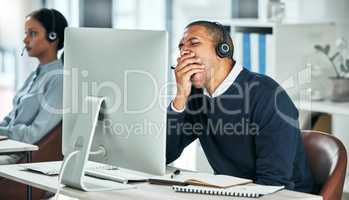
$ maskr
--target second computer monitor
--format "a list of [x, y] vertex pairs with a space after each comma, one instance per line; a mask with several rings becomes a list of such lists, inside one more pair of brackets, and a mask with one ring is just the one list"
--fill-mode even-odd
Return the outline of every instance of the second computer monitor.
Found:
[[79, 142], [72, 142], [71, 134], [78, 116], [88, 115], [91, 110], [83, 101], [88, 97], [103, 97], [107, 100], [102, 105], [103, 111], [97, 124], [92, 146], [92, 151], [101, 146], [106, 150], [104, 155], [89, 156], [95, 161], [101, 162], [154, 174], [165, 174], [166, 128], [166, 93], [168, 49], [168, 40], [166, 31], [124, 30], [93, 28], [68, 28], [66, 32], [65, 51], [65, 61], [64, 65], [65, 71], [63, 105], [64, 109], [63, 120], [63, 154], [67, 155], [76, 149]]

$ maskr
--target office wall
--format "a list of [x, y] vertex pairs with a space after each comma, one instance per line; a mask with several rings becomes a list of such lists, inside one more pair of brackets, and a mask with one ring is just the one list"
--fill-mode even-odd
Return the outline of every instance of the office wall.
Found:
[[182, 35], [185, 26], [192, 21], [200, 19], [212, 20], [229, 19], [231, 16], [231, 1], [223, 0], [199, 0], [193, 1], [181, 0], [173, 1], [173, 23], [172, 27], [173, 31], [172, 36], [173, 36], [172, 45], [172, 50], [173, 54], [171, 56], [172, 62], [174, 63], [176, 59], [178, 53], [177, 49], [178, 43]]
[[24, 25], [25, 16], [33, 10], [38, 9], [41, 5], [41, 0], [25, 0], [27, 1], [19, 0], [1, 0], [0, 5], [0, 46], [11, 49], [15, 49], [19, 52], [17, 53], [18, 63], [18, 67], [16, 75], [16, 79], [18, 80], [18, 85], [21, 85], [30, 72], [34, 69], [37, 64], [36, 60], [29, 58], [25, 56], [21, 57], [20, 52], [23, 47]]
[[286, 5], [286, 18], [291, 20], [300, 21], [328, 21], [336, 23], [337, 31], [337, 37], [344, 37], [349, 42], [349, 1], [347, 0], [283, 0]]
[[[28, 13], [34, 9], [38, 8], [40, 5], [40, 0], [0, 0], [0, 47], [10, 50], [15, 50], [15, 59], [17, 60], [17, 65], [15, 65], [16, 62], [11, 62], [12, 67], [14, 68], [11, 73], [14, 78], [7, 78], [1, 79], [0, 84], [0, 121], [11, 109], [11, 104], [14, 94], [16, 87], [18, 88], [23, 82], [26, 77], [27, 77], [31, 70], [35, 68], [36, 64], [35, 60], [29, 58], [25, 56], [21, 57], [20, 52], [23, 47], [24, 25], [24, 21], [25, 17]], [[4, 78], [1, 75], [0, 73], [0, 78]]]
[[[81, 1], [80, 12], [81, 10], [80, 22], [81, 26], [86, 27], [91, 27], [108, 28], [112, 28], [112, 11], [113, 7], [112, 4], [112, 0], [97, 0], [99, 1], [92, 0], [83, 0], [85, 1]], [[98, 11], [100, 12], [95, 12]]]
[[46, 0], [46, 7], [49, 8], [53, 8], [59, 11], [64, 15], [68, 22], [68, 25], [71, 27], [78, 27], [80, 23], [80, 13], [83, 14], [80, 11], [81, 1], [83, 0]]
[[19, 29], [23, 30], [23, 28], [21, 29], [21, 25], [22, 24], [18, 23], [23, 17], [22, 8], [21, 10], [22, 4], [20, 0], [3, 0], [1, 1], [0, 12], [0, 45], [3, 47], [10, 48], [16, 46], [20, 43], [18, 40], [19, 36], [20, 38], [20, 33]]
[[24, 33], [24, 20], [26, 15], [34, 9], [39, 8], [41, 0], [25, 0], [27, 1], [19, 0], [1, 0], [0, 3], [0, 44], [5, 47], [10, 48], [16, 47], [22, 45], [22, 40]]
[[166, 0], [131, 0], [125, 1], [113, 0], [113, 28], [130, 29], [165, 30], [166, 26]]

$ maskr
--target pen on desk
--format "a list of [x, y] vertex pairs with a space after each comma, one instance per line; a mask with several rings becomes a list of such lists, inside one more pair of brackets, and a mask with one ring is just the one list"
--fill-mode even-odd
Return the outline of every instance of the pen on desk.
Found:
[[171, 179], [175, 178], [173, 177], [180, 174], [180, 170], [178, 169], [176, 170], [172, 173], [170, 177], [171, 177]]

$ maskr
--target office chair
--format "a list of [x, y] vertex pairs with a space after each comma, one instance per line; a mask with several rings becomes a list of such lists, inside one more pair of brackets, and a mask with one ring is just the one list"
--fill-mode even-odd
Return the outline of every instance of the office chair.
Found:
[[347, 153], [345, 148], [343, 144], [340, 140], [333, 136], [322, 132], [309, 130], [304, 130], [306, 131], [302, 131], [302, 136], [305, 149], [309, 162], [311, 171], [317, 185], [320, 189], [318, 194], [322, 196], [324, 200], [341, 200], [342, 195], [346, 172], [347, 162]]
[[[32, 162], [37, 162], [52, 161], [61, 160], [63, 159], [62, 152], [62, 123], [60, 122], [56, 127], [52, 129], [49, 133], [36, 144], [39, 146], [39, 150], [32, 152]], [[26, 185], [3, 178], [0, 178], [0, 199], [13, 200], [26, 200]], [[33, 187], [32, 198], [34, 200], [38, 200], [45, 196], [46, 193], [47, 192]], [[27, 159], [23, 158], [17, 163], [25, 163]]]

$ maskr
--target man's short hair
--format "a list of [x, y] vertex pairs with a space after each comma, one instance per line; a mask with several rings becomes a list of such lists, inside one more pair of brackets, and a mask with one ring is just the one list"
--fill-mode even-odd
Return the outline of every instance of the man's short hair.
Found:
[[229, 34], [226, 31], [226, 35], [225, 37], [222, 29], [224, 29], [223, 25], [220, 24], [215, 22], [208, 21], [202, 20], [198, 20], [200, 21], [196, 21], [192, 22], [185, 27], [188, 28], [195, 25], [202, 26], [206, 29], [208, 33], [212, 38], [214, 42], [215, 46], [216, 46], [221, 42], [225, 41], [230, 47], [233, 51], [234, 48], [234, 45], [232, 40]]

